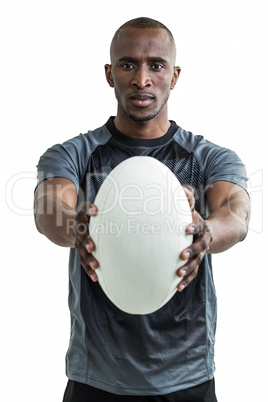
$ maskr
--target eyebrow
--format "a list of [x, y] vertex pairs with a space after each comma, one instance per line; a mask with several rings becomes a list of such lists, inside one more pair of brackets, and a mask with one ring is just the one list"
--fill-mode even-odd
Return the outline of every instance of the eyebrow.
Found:
[[[129, 56], [126, 56], [122, 57], [117, 61], [121, 62], [125, 61], [132, 62], [137, 62], [138, 60], [137, 58]], [[154, 62], [167, 63], [167, 60], [161, 57], [148, 57], [148, 59], [150, 62]]]

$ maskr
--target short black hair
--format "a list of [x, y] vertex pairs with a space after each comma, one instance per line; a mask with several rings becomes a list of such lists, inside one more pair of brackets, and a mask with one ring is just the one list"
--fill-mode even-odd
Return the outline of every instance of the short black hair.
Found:
[[140, 17], [128, 21], [125, 23], [120, 27], [118, 29], [115, 33], [112, 40], [111, 45], [111, 47], [121, 31], [127, 28], [146, 29], [165, 29], [168, 34], [172, 44], [175, 48], [175, 43], [174, 38], [170, 30], [162, 23], [156, 20], [146, 17]]

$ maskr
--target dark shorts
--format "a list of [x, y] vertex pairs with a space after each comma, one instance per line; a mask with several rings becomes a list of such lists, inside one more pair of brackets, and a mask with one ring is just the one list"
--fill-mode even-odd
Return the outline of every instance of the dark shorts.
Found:
[[212, 380], [191, 388], [166, 395], [150, 396], [135, 396], [117, 395], [103, 391], [81, 383], [69, 380], [65, 391], [63, 402], [218, 402], [215, 393], [215, 387], [214, 378]]

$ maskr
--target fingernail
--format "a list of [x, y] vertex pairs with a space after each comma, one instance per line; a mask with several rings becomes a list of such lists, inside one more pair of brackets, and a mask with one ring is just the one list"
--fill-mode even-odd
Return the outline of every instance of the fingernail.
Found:
[[180, 285], [180, 287], [179, 291], [181, 292], [185, 287], [185, 285]]
[[196, 229], [196, 226], [195, 225], [191, 225], [189, 229], [190, 229], [190, 233], [194, 233]]
[[93, 274], [91, 274], [89, 275], [92, 281], [95, 282], [96, 282], [96, 276]]
[[92, 216], [97, 214], [96, 209], [94, 207], [90, 207], [89, 210], [89, 215]]

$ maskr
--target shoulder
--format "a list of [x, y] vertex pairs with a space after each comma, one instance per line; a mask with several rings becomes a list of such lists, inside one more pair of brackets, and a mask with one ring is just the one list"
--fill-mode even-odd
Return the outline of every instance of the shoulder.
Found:
[[218, 159], [226, 158], [233, 161], [240, 160], [238, 156], [234, 151], [230, 149], [216, 144], [206, 139], [201, 135], [195, 135], [191, 132], [178, 127], [176, 134], [174, 135], [174, 139], [176, 142], [190, 153], [193, 153], [195, 157], [201, 165], [203, 165], [213, 161], [215, 158]]
[[111, 135], [105, 125], [92, 131], [89, 131], [85, 134], [81, 134], [66, 141], [60, 144], [56, 144], [46, 150], [46, 151], [40, 158], [37, 166], [38, 170], [38, 183], [47, 178], [52, 177], [62, 177], [70, 180], [75, 183], [75, 184], [78, 189], [80, 179], [84, 176], [86, 167], [91, 156], [98, 146], [104, 144], [109, 141]]
[[105, 125], [91, 131], [90, 129], [86, 134], [81, 134], [66, 141], [61, 144], [54, 145], [51, 149], [56, 148], [63, 149], [67, 151], [79, 151], [79, 153], [82, 151], [86, 151], [91, 154], [98, 146], [106, 143], [112, 137]]
[[210, 153], [210, 152], [214, 153], [221, 152], [234, 152], [229, 149], [223, 147], [212, 142], [207, 140], [204, 136], [200, 135], [196, 135], [189, 131], [184, 130], [180, 126], [175, 134], [173, 139], [180, 145], [184, 148], [190, 153], [194, 153], [197, 157], [201, 157]]
[[88, 131], [87, 133], [79, 135], [65, 141], [66, 142], [56, 144], [47, 149], [41, 157], [40, 160], [47, 159], [62, 157], [67, 159], [76, 161], [86, 159], [93, 153], [98, 146], [106, 143], [110, 139], [111, 135], [105, 125], [92, 131]]
[[203, 137], [199, 135], [194, 135], [191, 131], [187, 131], [180, 127], [179, 126], [174, 136], [174, 140], [187, 151], [190, 153], [194, 151], [198, 146], [200, 142], [204, 141], [204, 137]]
[[193, 155], [203, 173], [206, 185], [208, 185], [217, 180], [224, 180], [234, 182], [239, 184], [243, 187], [246, 188], [247, 175], [244, 163], [242, 161], [235, 151], [225, 147], [223, 147], [205, 139], [203, 135], [196, 135], [179, 127], [173, 139], [181, 146]]

